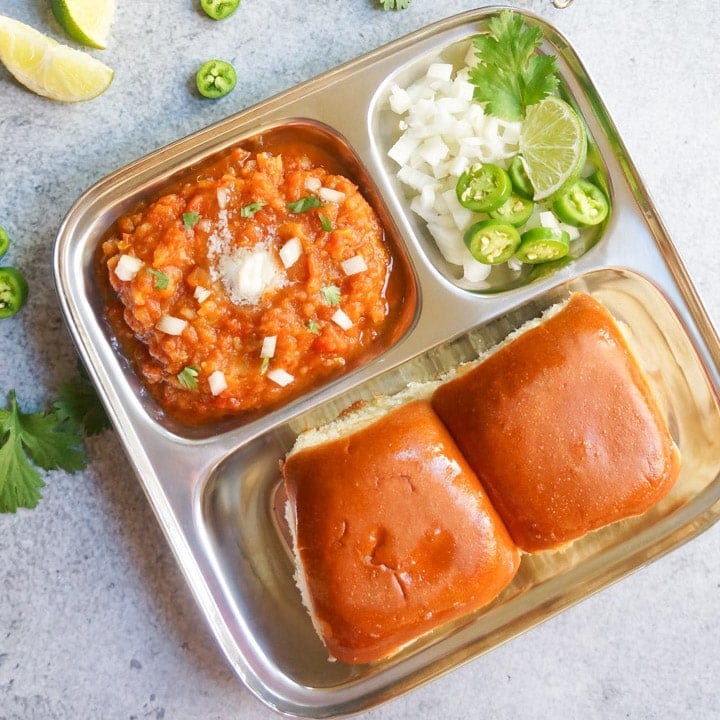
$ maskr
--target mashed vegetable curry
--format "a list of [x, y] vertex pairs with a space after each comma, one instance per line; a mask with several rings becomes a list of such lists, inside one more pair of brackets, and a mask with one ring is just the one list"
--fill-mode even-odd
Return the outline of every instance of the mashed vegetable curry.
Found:
[[198, 424], [230, 414], [256, 413], [291, 398], [350, 367], [384, 341], [401, 304], [402, 289], [391, 282], [393, 260], [377, 215], [355, 185], [341, 174], [332, 174], [300, 148], [286, 147], [281, 152], [234, 150], [224, 158], [153, 202], [119, 219], [101, 249], [103, 271], [113, 291], [109, 312], [110, 322], [152, 395], [170, 416]]

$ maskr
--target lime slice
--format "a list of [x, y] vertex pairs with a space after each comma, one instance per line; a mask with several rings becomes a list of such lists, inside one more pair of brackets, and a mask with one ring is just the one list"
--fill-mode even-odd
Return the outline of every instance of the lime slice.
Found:
[[521, 129], [519, 146], [528, 177], [535, 191], [534, 197], [536, 201], [548, 198], [565, 186], [578, 178], [584, 166], [587, 152], [587, 141], [585, 129], [578, 115], [569, 104], [555, 96], [548, 96], [539, 102], [528, 107]]
[[108, 67], [88, 54], [61, 44], [28, 26], [5, 16], [0, 16], [0, 60], [20, 83], [37, 94], [62, 102], [76, 102], [94, 98], [106, 90], [113, 78], [113, 71]]
[[115, 10], [116, 0], [52, 0], [52, 10], [57, 20], [68, 35], [81, 44], [98, 49], [105, 49], [110, 28]]

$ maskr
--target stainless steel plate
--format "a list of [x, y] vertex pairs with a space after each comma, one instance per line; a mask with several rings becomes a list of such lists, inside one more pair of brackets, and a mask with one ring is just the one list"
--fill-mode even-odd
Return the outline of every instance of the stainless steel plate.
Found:
[[[552, 26], [530, 15], [527, 19], [542, 27], [549, 52], [557, 54], [567, 90], [584, 116], [610, 183], [614, 214], [605, 229], [577, 261], [549, 277], [477, 294], [467, 291], [441, 259], [424, 227], [410, 212], [387, 153], [397, 128], [387, 109], [389, 86], [421, 75], [432, 57], [453, 55], [498, 9], [490, 8], [455, 16], [411, 35], [145, 157], [100, 181], [78, 200], [61, 226], [55, 248], [55, 278], [66, 321], [179, 563], [226, 657], [250, 690], [279, 712], [308, 717], [331, 717], [356, 712], [394, 697], [513, 637], [709, 527], [720, 515], [720, 345], [710, 322], [605, 109], [577, 56]], [[301, 430], [331, 417], [358, 398], [397, 391], [409, 381], [427, 379], [486, 348], [575, 289], [596, 295], [629, 328], [630, 340], [665, 409], [685, 464], [672, 494], [645, 515], [593, 533], [563, 551], [525, 557], [515, 581], [488, 609], [438, 630], [384, 664], [354, 667], [329, 662], [300, 601], [277, 504], [278, 463]], [[293, 403], [243, 425], [230, 422], [198, 430], [168, 420], [147, 397], [105, 322], [102, 295], [95, 279], [95, 251], [108, 226], [139, 199], [154, 195], [181, 172], [251, 137], [288, 126], [316, 136], [347, 156], [399, 246], [413, 285], [406, 324], [386, 353]]]

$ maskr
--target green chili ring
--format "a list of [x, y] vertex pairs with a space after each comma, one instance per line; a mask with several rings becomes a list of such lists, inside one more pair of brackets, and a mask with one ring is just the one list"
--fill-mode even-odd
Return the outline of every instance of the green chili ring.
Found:
[[233, 14], [238, 8], [241, 0], [200, 0], [201, 7], [208, 16], [215, 20], [221, 20], [226, 18]]
[[231, 92], [236, 85], [237, 81], [237, 76], [234, 67], [229, 63], [225, 61], [216, 59], [212, 59], [204, 63], [197, 72], [196, 77], [196, 82], [197, 88], [201, 95], [207, 98], [216, 99], [224, 96]]
[[8, 250], [10, 245], [10, 239], [8, 234], [6, 230], [0, 225], [0, 257], [4, 256]]
[[469, 227], [464, 236], [464, 241], [472, 256], [478, 261], [484, 264], [493, 265], [504, 263], [512, 257], [520, 244], [522, 238], [513, 224], [497, 219], [487, 219], [476, 223]]
[[26, 301], [28, 293], [28, 284], [24, 276], [15, 267], [0, 267], [0, 319], [10, 318], [19, 311]]
[[570, 238], [568, 232], [555, 228], [541, 226], [530, 229], [522, 234], [520, 245], [515, 253], [515, 257], [523, 263], [536, 264], [557, 260], [567, 255], [570, 248]]
[[508, 173], [501, 167], [492, 163], [478, 163], [471, 166], [460, 175], [456, 184], [456, 195], [459, 202], [462, 206], [474, 212], [489, 212], [501, 206], [509, 197], [512, 189], [512, 185]]

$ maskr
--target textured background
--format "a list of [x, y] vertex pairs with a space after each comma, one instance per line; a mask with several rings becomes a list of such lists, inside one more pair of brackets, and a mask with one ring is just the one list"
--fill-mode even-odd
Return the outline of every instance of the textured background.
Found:
[[[52, 103], [24, 91], [0, 68], [0, 220], [15, 241], [4, 262], [22, 267], [32, 287], [28, 306], [13, 320], [0, 323], [0, 397], [15, 387], [24, 408], [37, 408], [52, 398], [58, 384], [74, 374], [75, 355], [56, 300], [51, 271], [52, 244], [61, 221], [76, 198], [97, 179], [142, 155], [435, 20], [475, 7], [477, 3], [458, 0], [414, 0], [407, 11], [382, 12], [369, 0], [245, 0], [235, 17], [217, 24], [201, 16], [197, 1], [120, 0], [108, 50], [94, 53], [117, 71], [111, 89], [93, 102], [70, 106]], [[74, 720], [78, 718], [269, 719], [277, 716], [250, 695], [229, 669], [206, 628], [114, 433], [108, 432], [90, 442], [91, 466], [81, 474], [51, 473], [39, 508], [0, 518], [0, 720]], [[720, 527], [715, 527], [689, 544], [550, 621], [456, 671], [362, 717], [427, 719], [483, 717], [503, 719], [720, 717], [718, 618], [720, 614]], [[568, 10], [556, 11], [548, 0], [515, 3], [550, 19], [574, 46], [600, 93], [716, 325], [720, 322], [718, 228], [720, 140], [720, 75], [716, 63], [720, 5], [713, 0], [576, 0]], [[212, 54], [233, 61], [240, 76], [237, 90], [219, 102], [201, 101], [190, 89], [195, 68]], [[0, 0], [0, 11], [63, 38], [45, 1]]]

